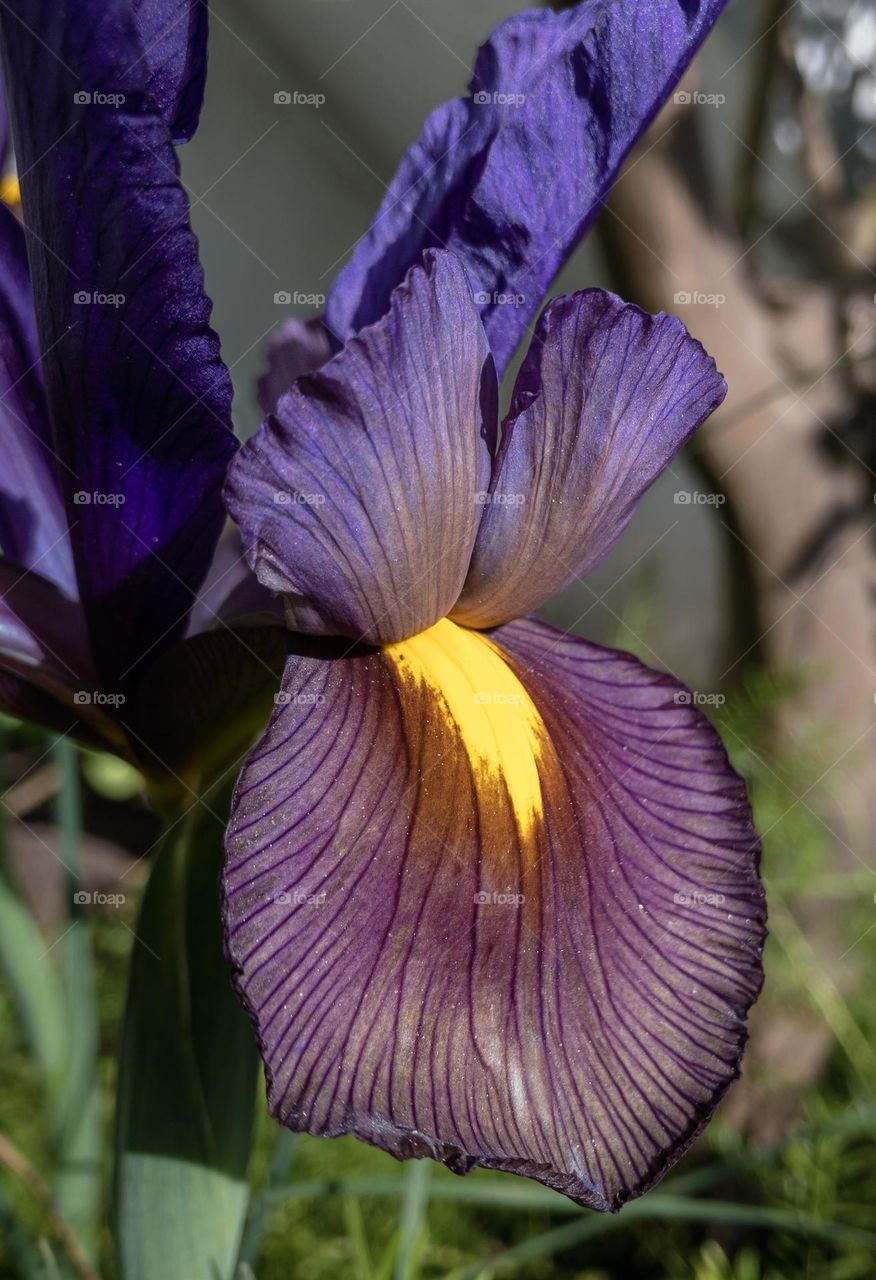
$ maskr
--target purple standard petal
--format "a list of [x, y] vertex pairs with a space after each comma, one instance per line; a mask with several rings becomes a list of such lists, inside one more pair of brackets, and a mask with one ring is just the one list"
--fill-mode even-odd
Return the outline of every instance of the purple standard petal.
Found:
[[541, 315], [531, 347], [518, 375], [465, 588], [451, 616], [465, 625], [489, 627], [529, 612], [604, 559], [628, 523], [641, 496], [691, 434], [725, 397], [726, 386], [713, 361], [677, 318], [663, 314], [652, 316], [606, 292], [595, 289], [554, 300]]
[[163, 117], [149, 97], [153, 74], [127, 5], [103, 0], [16, 0], [0, 8], [0, 22], [18, 158], [23, 174], [23, 202], [54, 447], [61, 459], [77, 574], [99, 670], [106, 688], [118, 687], [145, 654], [154, 654], [178, 635], [212, 555], [223, 519], [219, 488], [234, 445], [230, 424], [231, 386], [209, 323], [210, 310], [175, 156]]
[[308, 319], [290, 318], [270, 336], [267, 348], [268, 369], [258, 381], [258, 401], [265, 414], [273, 412], [281, 396], [287, 392], [298, 378], [319, 369], [335, 353], [335, 346], [320, 317]]
[[503, 22], [480, 50], [468, 96], [436, 108], [402, 161], [372, 226], [329, 293], [326, 314], [329, 330], [343, 340], [384, 313], [391, 292], [426, 247], [440, 244], [458, 254], [468, 269], [500, 374], [526, 330], [556, 273], [594, 219], [627, 153], [655, 116], [722, 11], [727, 0], [589, 0], [560, 13], [534, 9]]
[[291, 1128], [329, 1136], [351, 1133], [402, 1158], [430, 1155], [462, 1173], [478, 1164], [530, 1176], [595, 1209], [614, 1209], [658, 1179], [698, 1134], [739, 1069], [747, 1010], [760, 988], [765, 906], [757, 872], [759, 848], [744, 790], [709, 723], [679, 695], [681, 686], [624, 655], [596, 647], [535, 622], [514, 623], [489, 637], [443, 620], [425, 633], [381, 651], [331, 656], [329, 642], [304, 641], [287, 663], [278, 707], [238, 781], [228, 835], [224, 888], [226, 941], [237, 988], [252, 1020], [266, 1065], [271, 1113]]
[[69, 598], [75, 597], [76, 587], [66, 514], [58, 474], [58, 460], [51, 447], [44, 388], [41, 379], [33, 304], [23, 230], [12, 212], [0, 203], [0, 547], [5, 555], [55, 583]]
[[143, 53], [142, 57], [149, 70], [148, 92], [163, 113], [174, 142], [184, 142], [191, 138], [197, 127], [203, 98], [207, 64], [208, 0], [134, 0], [133, 11]]
[[262, 584], [283, 596], [291, 628], [298, 631], [349, 636], [379, 644], [418, 632], [443, 616], [457, 599], [465, 577], [481, 511], [477, 498], [486, 486], [496, 419], [496, 376], [462, 265], [450, 254], [431, 250], [395, 293], [388, 316], [356, 337], [317, 374], [300, 379], [230, 466], [226, 490], [227, 506], [239, 527], [247, 559]]

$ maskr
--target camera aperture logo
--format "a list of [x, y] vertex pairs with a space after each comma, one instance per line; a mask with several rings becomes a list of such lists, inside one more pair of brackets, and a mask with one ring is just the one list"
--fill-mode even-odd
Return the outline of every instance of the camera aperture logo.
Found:
[[691, 291], [682, 289], [674, 294], [673, 299], [676, 306], [709, 306], [717, 308], [726, 304], [726, 295], [719, 293], [709, 293], [697, 290]]
[[697, 907], [704, 906], [719, 907], [724, 905], [727, 897], [721, 893], [691, 888], [685, 891], [679, 891], [673, 895], [673, 901], [676, 905]]
[[106, 93], [99, 91], [78, 90], [73, 95], [73, 101], [75, 105], [85, 105], [108, 106], [118, 108], [125, 104], [126, 95], [122, 93]]
[[480, 491], [475, 496], [476, 503], [481, 506], [493, 505], [497, 506], [522, 507], [526, 501], [526, 495], [522, 493], [491, 493], [487, 491]]
[[277, 905], [294, 906], [323, 906], [327, 899], [327, 892], [308, 893], [307, 891], [280, 891], [274, 895], [273, 900]]
[[126, 498], [125, 494], [100, 491], [77, 491], [73, 497], [74, 504], [79, 506], [84, 505], [109, 506], [119, 507], [125, 504]]
[[318, 109], [326, 103], [326, 96], [320, 92], [310, 93], [300, 91], [278, 90], [273, 94], [273, 100], [276, 105], [308, 106]]
[[316, 493], [303, 493], [296, 491], [277, 491], [272, 499], [277, 506], [306, 506], [319, 507], [324, 505], [326, 501], [326, 494]]
[[491, 91], [480, 90], [473, 93], [473, 101], [475, 105], [480, 106], [492, 105], [519, 108], [523, 106], [526, 100], [526, 95], [522, 93], [512, 93], [495, 90]]
[[125, 704], [125, 694], [100, 691], [77, 690], [73, 695], [73, 704], [79, 705], [108, 706], [118, 708]]
[[298, 706], [311, 707], [324, 705], [325, 695], [316, 693], [300, 692], [293, 694], [282, 690], [274, 695], [274, 703], [278, 706]]
[[719, 509], [726, 501], [726, 495], [719, 493], [708, 493], [700, 491], [689, 491], [683, 490], [674, 492], [673, 499], [674, 505], [713, 506]]
[[722, 707], [726, 702], [726, 696], [719, 693], [711, 693], [685, 689], [677, 691], [673, 697], [673, 702], [678, 705]]
[[480, 906], [505, 906], [520, 907], [525, 901], [525, 895], [513, 892], [509, 887], [504, 891], [479, 891], [474, 894], [474, 904]]
[[106, 306], [117, 308], [123, 306], [126, 300], [125, 295], [121, 293], [104, 293], [99, 291], [79, 290], [73, 294], [73, 301], [75, 305], [83, 305]]
[[273, 296], [275, 305], [287, 306], [291, 305], [315, 308], [321, 308], [325, 303], [326, 299], [323, 293], [281, 289], [276, 291]]
[[496, 290], [491, 292], [483, 291], [474, 292], [474, 300], [477, 306], [508, 306], [519, 307], [526, 304], [526, 295], [519, 292], [509, 292]]
[[715, 108], [719, 108], [726, 104], [726, 95], [719, 93], [705, 93], [701, 91], [677, 91], [673, 97], [674, 104], [685, 106], [709, 106]]
[[79, 890], [73, 894], [73, 903], [78, 906], [90, 905], [107, 906], [118, 908], [126, 902], [126, 895], [119, 893], [108, 894], [104, 892]]

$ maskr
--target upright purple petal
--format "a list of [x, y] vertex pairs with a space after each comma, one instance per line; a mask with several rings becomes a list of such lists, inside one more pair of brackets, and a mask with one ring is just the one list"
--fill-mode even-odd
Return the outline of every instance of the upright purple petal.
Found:
[[395, 292], [388, 316], [351, 340], [319, 373], [300, 379], [230, 466], [226, 490], [227, 507], [239, 527], [248, 562], [264, 586], [282, 595], [291, 626], [298, 631], [344, 635], [380, 644], [423, 630], [449, 611], [462, 589], [481, 512], [477, 497], [486, 487], [496, 423], [496, 382], [482, 327], [461, 264], [450, 254], [431, 250]]
[[765, 909], [757, 871], [759, 847], [742, 783], [729, 766], [716, 734], [675, 682], [633, 660], [532, 622], [515, 623], [487, 637], [444, 620], [425, 633], [376, 653], [305, 643], [289, 658], [275, 714], [238, 780], [228, 834], [224, 888], [227, 949], [265, 1061], [272, 1113], [291, 1128], [329, 1136], [351, 1133], [402, 1158], [428, 1155], [463, 1173], [477, 1164], [534, 1178], [593, 1208], [612, 1210], [659, 1179], [695, 1137], [738, 1072], [748, 1008], [760, 988]]
[[196, 131], [203, 98], [207, 64], [208, 0], [134, 0], [133, 10], [143, 52], [142, 57], [149, 71], [147, 90], [164, 115], [173, 142], [186, 142]]
[[107, 688], [122, 683], [147, 653], [153, 655], [179, 633], [211, 557], [224, 518], [218, 490], [234, 445], [230, 424], [231, 384], [220, 357], [185, 197], [165, 119], [151, 98], [154, 74], [128, 5], [118, 0], [14, 0], [0, 8], [0, 20], [36, 302], [36, 311], [55, 452], [60, 456], [78, 580], [98, 666]]
[[451, 616], [468, 626], [489, 627], [527, 613], [603, 560], [628, 523], [643, 492], [665, 468], [689, 436], [722, 401], [727, 388], [713, 361], [677, 318], [664, 314], [652, 316], [599, 289], [555, 299], [544, 311], [516, 383], [465, 588]]
[[76, 587], [66, 513], [58, 473], [60, 464], [53, 450], [41, 374], [31, 288], [23, 230], [12, 212], [0, 203], [0, 548], [10, 559], [52, 581], [69, 598], [75, 597]]
[[452, 250], [466, 264], [498, 369], [502, 372], [542, 301], [555, 274], [594, 219], [626, 155], [657, 113], [722, 11], [727, 0], [585, 0], [565, 11], [532, 10], [503, 22], [479, 52], [469, 96], [437, 107], [402, 161], [368, 234], [362, 239], [329, 294], [326, 315], [329, 329], [343, 340], [385, 312], [391, 292], [426, 247], [440, 245]]

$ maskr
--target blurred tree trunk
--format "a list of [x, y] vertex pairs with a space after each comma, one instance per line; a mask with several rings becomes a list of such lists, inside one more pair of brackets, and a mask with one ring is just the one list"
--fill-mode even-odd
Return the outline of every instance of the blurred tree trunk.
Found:
[[[713, 356], [730, 384], [726, 403], [699, 435], [698, 452], [717, 489], [728, 497], [722, 516], [730, 542], [743, 554], [754, 591], [754, 633], [741, 627], [731, 674], [758, 652], [773, 670], [802, 673], [804, 688], [780, 716], [779, 732], [794, 741], [822, 751], [824, 775], [813, 789], [798, 798], [828, 826], [839, 860], [855, 866], [869, 862], [874, 818], [874, 696], [876, 692], [873, 647], [876, 595], [873, 486], [863, 468], [830, 465], [826, 453], [838, 415], [848, 410], [842, 328], [837, 322], [835, 298], [817, 285], [771, 286], [752, 282], [744, 244], [714, 221], [698, 174], [696, 141], [687, 118], [668, 127], [659, 141], [647, 140], [615, 189], [610, 204], [615, 217], [602, 220], [619, 288], [650, 310], [675, 311]], [[725, 296], [721, 305], [680, 303], [678, 293]], [[874, 346], [874, 326], [856, 339], [851, 355], [863, 355]]]

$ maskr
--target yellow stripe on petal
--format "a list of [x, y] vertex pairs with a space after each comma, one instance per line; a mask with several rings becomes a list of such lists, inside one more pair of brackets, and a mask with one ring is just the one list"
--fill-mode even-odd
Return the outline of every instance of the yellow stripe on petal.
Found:
[[477, 779], [502, 782], [510, 799], [518, 826], [525, 835], [544, 814], [538, 763], [549, 742], [545, 726], [528, 693], [494, 645], [483, 635], [444, 619], [427, 630], [383, 649], [402, 677], [432, 690], [449, 723], [461, 738]]

